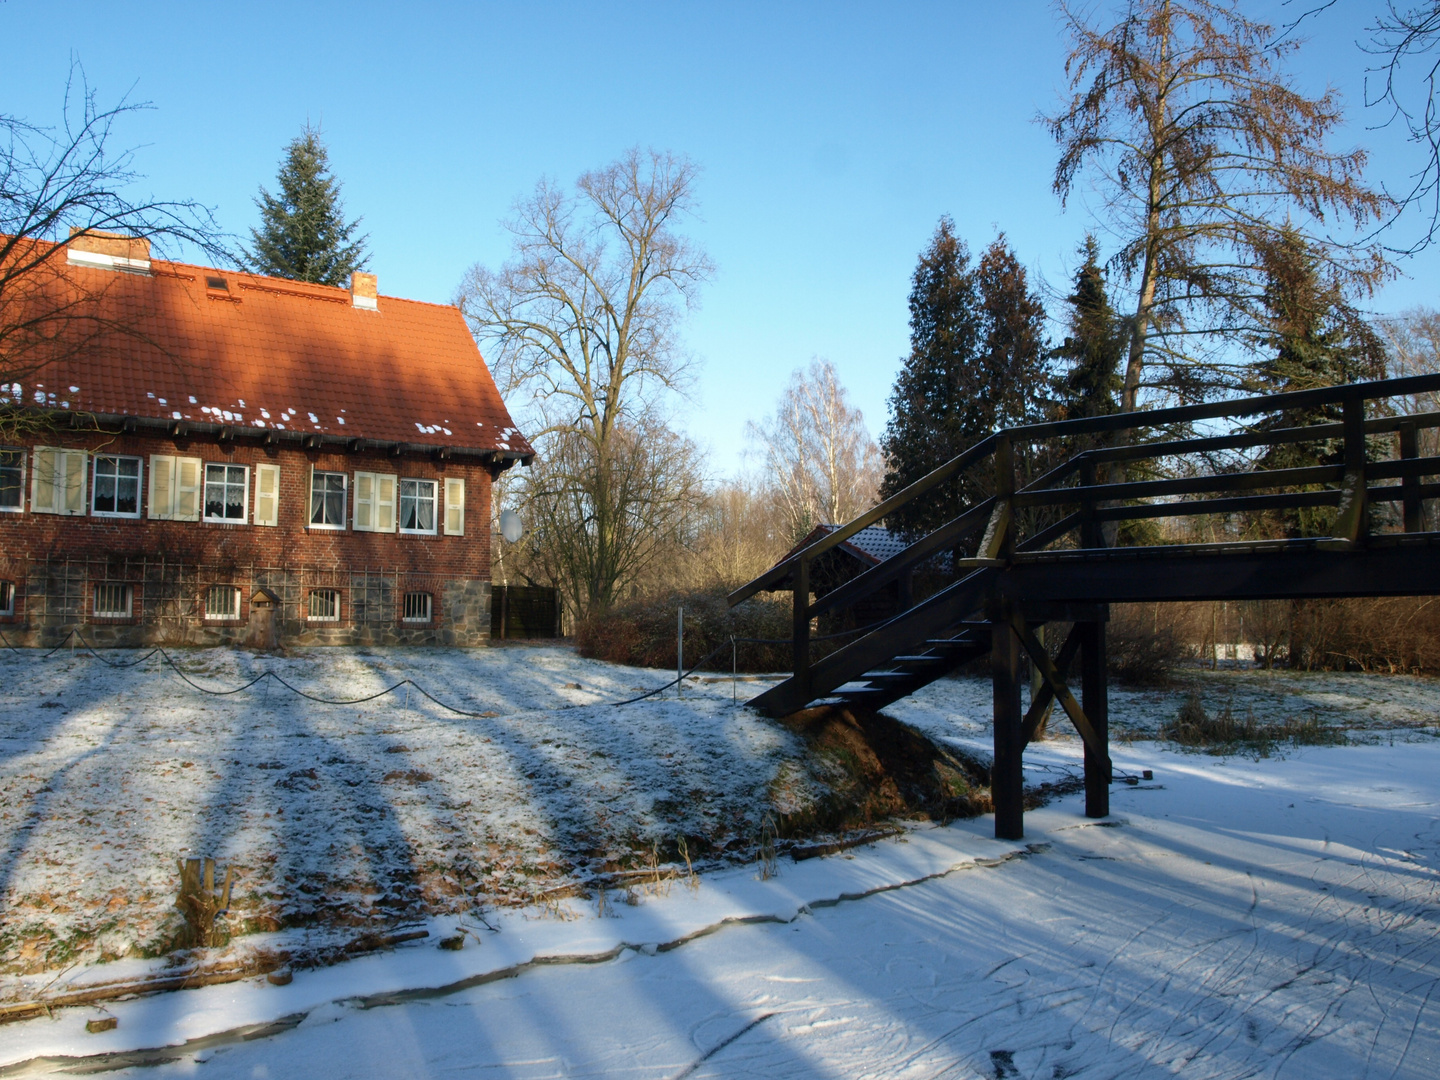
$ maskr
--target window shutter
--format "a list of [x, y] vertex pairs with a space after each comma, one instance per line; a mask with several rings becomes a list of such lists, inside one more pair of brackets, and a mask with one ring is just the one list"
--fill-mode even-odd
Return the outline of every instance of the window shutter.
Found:
[[151, 519], [168, 520], [174, 517], [174, 486], [176, 457], [167, 455], [151, 455], [149, 505], [148, 515]]
[[445, 535], [464, 535], [464, 522], [465, 494], [463, 478], [446, 478], [444, 482], [445, 503], [444, 530]]
[[356, 531], [376, 531], [375, 518], [375, 474], [356, 471], [354, 479], [354, 527]]
[[60, 465], [60, 451], [52, 448], [37, 447], [34, 451], [34, 463], [32, 474], [31, 509], [36, 513], [57, 513], [61, 510], [57, 503], [57, 471]]
[[86, 475], [89, 455], [85, 451], [63, 450], [60, 455], [64, 470], [63, 489], [57, 491], [57, 501], [62, 501], [62, 512], [68, 515], [84, 515], [85, 509]]
[[258, 526], [278, 526], [278, 501], [280, 466], [270, 464], [258, 464], [256, 468], [256, 493], [254, 522]]
[[176, 459], [176, 474], [174, 490], [174, 517], [179, 520], [198, 520], [200, 516], [203, 472], [203, 464], [200, 458], [181, 457]]
[[396, 510], [398, 477], [393, 475], [376, 475], [375, 483], [376, 531], [387, 532], [395, 532], [397, 528], [397, 514]]

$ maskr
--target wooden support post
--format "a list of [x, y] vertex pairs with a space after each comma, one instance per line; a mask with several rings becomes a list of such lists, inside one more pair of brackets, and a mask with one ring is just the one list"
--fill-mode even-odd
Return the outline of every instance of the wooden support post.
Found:
[[1096, 741], [1104, 750], [1104, 756], [1095, 753], [1088, 741], [1084, 749], [1084, 775], [1087, 817], [1100, 818], [1109, 815], [1109, 786], [1112, 780], [1108, 749], [1108, 694], [1106, 664], [1106, 627], [1103, 621], [1096, 620], [1078, 624], [1076, 628], [1081, 634], [1082, 708], [1096, 736]]
[[995, 835], [997, 839], [1018, 840], [1023, 838], [1023, 748], [1020, 675], [1020, 644], [1008, 617], [1000, 617], [991, 623], [993, 704], [993, 735], [994, 759], [991, 771], [991, 792], [995, 815]]
[[[1080, 547], [1085, 548], [1097, 548], [1105, 546], [1100, 524], [1095, 517], [1095, 501], [1086, 495], [1080, 506], [1079, 512], [1081, 517], [1080, 536]], [[1094, 486], [1097, 482], [1097, 475], [1095, 463], [1087, 458], [1082, 460], [1079, 471], [1079, 480], [1082, 488]]]
[[[1420, 478], [1416, 476], [1405, 476], [1401, 480], [1404, 532], [1425, 532], [1420, 495]], [[1399, 432], [1400, 458], [1404, 460], [1418, 457], [1417, 427], [1414, 422], [1402, 423]]]
[[1356, 397], [1345, 400], [1342, 407], [1343, 442], [1345, 459], [1341, 499], [1332, 538], [1321, 543], [1322, 548], [1349, 549], [1362, 542], [1369, 530], [1366, 482], [1365, 477], [1366, 442], [1364, 433], [1365, 399]]
[[793, 678], [796, 686], [802, 690], [805, 702], [809, 704], [810, 690], [810, 635], [809, 562], [802, 556], [797, 560], [794, 572], [792, 622]]

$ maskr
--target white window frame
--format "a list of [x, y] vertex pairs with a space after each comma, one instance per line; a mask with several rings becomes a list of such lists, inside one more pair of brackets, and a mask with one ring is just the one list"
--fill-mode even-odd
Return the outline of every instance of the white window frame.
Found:
[[[312, 588], [307, 595], [306, 622], [339, 622], [341, 604], [339, 588]], [[316, 599], [327, 595], [331, 601], [331, 610], [329, 614], [315, 614]]]
[[[35, 446], [32, 453], [35, 460], [31, 473], [31, 512], [55, 514], [65, 516], [85, 516], [87, 504], [88, 452], [80, 449], [44, 446]], [[41, 498], [41, 482], [44, 477], [38, 462], [42, 455], [54, 455], [56, 471], [47, 489], [45, 498]], [[68, 506], [68, 483], [60, 482], [62, 476], [67, 481], [71, 476], [78, 477], [78, 497], [73, 508]]]
[[[208, 587], [205, 598], [204, 611], [204, 620], [209, 621], [237, 621], [241, 618], [242, 602], [240, 587], [226, 584], [216, 584]], [[232, 601], [232, 609], [225, 612], [214, 611], [212, 602], [215, 598], [223, 596], [228, 593]]]
[[[313, 530], [344, 531], [346, 526], [349, 498], [349, 490], [348, 473], [316, 469], [312, 466], [306, 511], [307, 528]], [[313, 520], [315, 512], [315, 479], [322, 476], [337, 476], [341, 478], [341, 504], [338, 524], [324, 523], [317, 523]]]
[[[237, 525], [249, 524], [249, 502], [250, 470], [249, 466], [225, 462], [206, 462], [201, 491], [201, 503], [202, 519], [209, 523]], [[220, 482], [227, 493], [232, 484], [229, 478], [229, 470], [236, 469], [242, 470], [241, 515], [238, 519], [225, 516], [212, 516], [208, 511], [208, 489], [210, 485], [209, 472], [212, 468], [226, 470], [226, 479]], [[222, 502], [222, 508], [229, 505], [228, 499]]]
[[[401, 478], [397, 499], [397, 515], [398, 531], [403, 534], [416, 535], [437, 535], [440, 515], [439, 496], [439, 483], [436, 479], [416, 478]], [[428, 529], [404, 527], [406, 498], [418, 501], [424, 497], [418, 495], [406, 497], [405, 484], [430, 485], [430, 502], [432, 522], [432, 527]]]
[[15, 615], [15, 600], [16, 588], [13, 582], [6, 580], [0, 580], [0, 617]]
[[[405, 624], [429, 624], [433, 622], [433, 594], [423, 591], [411, 591], [404, 594], [402, 600], [402, 615], [401, 622]], [[424, 615], [411, 615], [411, 598], [423, 599]]]
[[[98, 582], [93, 584], [91, 613], [93, 618], [114, 619], [128, 619], [133, 617], [134, 591], [133, 586], [126, 583]], [[118, 590], [118, 595], [123, 597], [123, 606], [101, 610], [100, 604], [103, 592], [114, 596], [114, 590]]]
[[26, 468], [28, 456], [23, 448], [0, 446], [0, 454], [10, 454], [14, 455], [15, 464], [11, 466], [0, 466], [0, 468], [15, 468], [18, 473], [18, 486], [17, 490], [19, 498], [18, 504], [12, 507], [0, 506], [0, 513], [20, 513], [24, 511], [27, 486], [26, 481], [27, 472]]
[[[95, 453], [92, 457], [90, 505], [91, 516], [113, 518], [140, 519], [144, 500], [144, 467], [143, 458], [137, 455], [109, 454]], [[136, 483], [135, 498], [135, 512], [100, 510], [95, 505], [99, 489], [100, 463], [107, 460], [116, 462], [125, 461], [134, 461], [138, 470], [134, 478]], [[115, 478], [118, 492], [119, 475], [117, 471]]]

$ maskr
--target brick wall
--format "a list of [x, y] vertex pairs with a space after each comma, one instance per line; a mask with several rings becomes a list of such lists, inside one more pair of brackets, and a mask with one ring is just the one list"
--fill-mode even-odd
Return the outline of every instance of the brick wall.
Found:
[[[265, 585], [282, 599], [278, 622], [282, 644], [414, 643], [481, 644], [489, 637], [491, 475], [488, 466], [470, 460], [368, 451], [304, 450], [292, 445], [266, 446], [250, 441], [56, 431], [31, 442], [144, 458], [139, 519], [33, 513], [30, 509], [31, 446], [27, 446], [25, 512], [0, 514], [0, 580], [15, 585], [14, 615], [0, 617], [0, 630], [17, 643], [49, 644], [78, 625], [107, 644], [134, 645], [163, 640], [197, 644], [246, 643], [252, 634], [250, 602], [256, 586]], [[278, 526], [150, 519], [146, 516], [152, 454], [170, 454], [251, 467], [247, 521], [254, 520], [256, 464], [280, 466]], [[354, 474], [359, 470], [436, 481], [442, 496], [435, 536], [354, 531]], [[320, 529], [309, 526], [311, 469], [348, 475], [345, 529]], [[95, 582], [125, 583], [133, 589], [133, 617], [126, 620], [95, 619], [92, 609]], [[211, 584], [234, 585], [242, 590], [240, 619], [222, 622], [205, 619], [204, 595]], [[464, 536], [443, 535], [443, 488], [448, 476], [465, 479]], [[325, 624], [308, 619], [307, 592], [320, 587], [340, 592], [340, 619]], [[423, 625], [403, 622], [403, 597], [412, 590], [432, 595], [432, 621]], [[86, 506], [91, 507], [94, 468], [87, 470]]]

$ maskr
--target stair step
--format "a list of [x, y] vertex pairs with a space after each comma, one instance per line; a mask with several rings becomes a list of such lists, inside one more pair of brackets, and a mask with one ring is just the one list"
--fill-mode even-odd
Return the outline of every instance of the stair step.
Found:
[[949, 657], [926, 654], [924, 655], [903, 655], [894, 657], [891, 662], [897, 664], [915, 664], [924, 665], [947, 664], [951, 661]]
[[979, 643], [978, 638], [958, 636], [956, 638], [946, 639], [927, 639], [924, 644], [934, 649], [955, 649], [971, 647]]
[[887, 671], [883, 672], [868, 673], [860, 677], [859, 681], [866, 681], [871, 683], [890, 682], [911, 682], [918, 676], [913, 672], [901, 672]]

